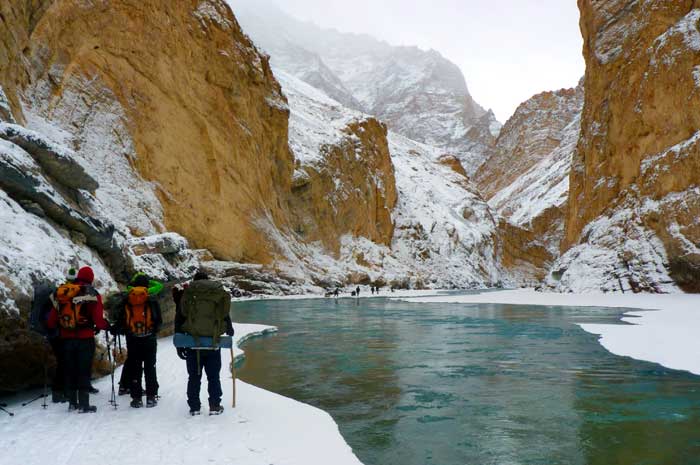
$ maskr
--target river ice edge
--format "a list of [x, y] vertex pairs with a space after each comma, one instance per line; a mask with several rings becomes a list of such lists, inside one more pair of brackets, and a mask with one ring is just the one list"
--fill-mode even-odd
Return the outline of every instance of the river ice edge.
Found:
[[553, 306], [602, 307], [631, 309], [621, 318], [625, 325], [581, 324], [582, 329], [592, 334], [599, 335], [601, 344], [609, 351], [614, 354], [659, 364], [668, 368], [685, 371], [700, 375], [700, 339], [697, 334], [700, 323], [700, 295], [684, 294], [655, 295], [651, 294], [562, 294], [537, 292], [533, 290], [513, 290], [481, 293], [472, 295], [402, 298], [401, 300], [417, 303], [482, 303]]
[[[219, 464], [264, 465], [362, 465], [340, 434], [337, 424], [326, 412], [237, 380], [237, 409], [231, 409], [231, 380], [226, 374], [230, 356], [222, 352], [222, 378], [224, 414], [220, 416], [206, 416], [206, 379], [202, 383], [203, 416], [189, 418], [185, 395], [187, 376], [185, 364], [177, 356], [170, 337], [158, 341], [158, 372], [161, 400], [155, 409], [130, 409], [127, 397], [119, 397], [119, 407], [116, 411], [108, 405], [111, 386], [109, 377], [95, 381], [101, 393], [91, 397], [91, 402], [98, 406], [98, 413], [82, 415], [67, 412], [67, 404], [49, 404], [48, 410], [43, 410], [40, 401], [21, 407], [30, 394], [14, 400], [7, 408], [15, 413], [14, 418], [0, 413], [0, 449], [3, 455], [2, 463], [9, 465], [92, 465], [96, 463], [128, 465]], [[278, 330], [269, 326], [235, 324], [237, 347], [252, 338]], [[235, 350], [236, 360], [244, 354], [240, 347]]]

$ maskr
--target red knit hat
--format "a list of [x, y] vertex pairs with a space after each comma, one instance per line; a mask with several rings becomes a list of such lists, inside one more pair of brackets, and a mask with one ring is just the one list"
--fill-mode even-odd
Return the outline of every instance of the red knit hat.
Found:
[[92, 284], [94, 280], [94, 273], [91, 267], [85, 266], [87, 267], [82, 267], [78, 272], [77, 276], [77, 280], [88, 284]]

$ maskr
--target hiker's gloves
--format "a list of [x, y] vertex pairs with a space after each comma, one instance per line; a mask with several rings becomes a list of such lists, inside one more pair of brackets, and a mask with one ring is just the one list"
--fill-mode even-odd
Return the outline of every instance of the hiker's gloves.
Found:
[[183, 360], [187, 360], [187, 352], [185, 348], [178, 348], [176, 349], [178, 357]]

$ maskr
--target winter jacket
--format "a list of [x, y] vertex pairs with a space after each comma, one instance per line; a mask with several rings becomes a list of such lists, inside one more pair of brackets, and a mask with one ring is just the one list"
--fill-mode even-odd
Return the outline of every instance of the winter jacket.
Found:
[[104, 317], [104, 309], [101, 295], [89, 284], [78, 279], [75, 283], [81, 286], [80, 296], [95, 296], [95, 301], [84, 303], [81, 308], [81, 312], [88, 317], [89, 322], [85, 327], [81, 327], [74, 330], [70, 330], [59, 327], [59, 309], [54, 305], [49, 314], [47, 322], [47, 328], [52, 329], [59, 328], [59, 336], [63, 339], [87, 339], [94, 338], [95, 334], [95, 330], [106, 330], [110, 327]]

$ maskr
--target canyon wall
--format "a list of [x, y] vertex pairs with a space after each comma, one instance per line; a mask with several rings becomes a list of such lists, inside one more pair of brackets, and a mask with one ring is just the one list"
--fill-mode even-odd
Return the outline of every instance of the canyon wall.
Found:
[[[122, 219], [131, 234], [138, 236], [165, 230], [175, 231], [187, 237], [194, 247], [210, 249], [215, 255], [225, 259], [269, 262], [275, 252], [259, 239], [260, 232], [254, 226], [256, 217], [270, 217], [280, 228], [288, 224], [286, 204], [294, 161], [287, 145], [288, 112], [285, 100], [266, 60], [241, 31], [229, 8], [222, 2], [212, 0], [175, 2], [167, 8], [158, 0], [113, 2], [57, 0], [44, 10], [32, 32], [24, 54], [29, 64], [30, 82], [22, 91], [36, 125], [41, 118], [69, 132], [85, 134], [78, 149], [86, 157], [97, 156], [108, 142], [117, 149], [106, 157], [124, 157], [153, 189], [163, 210], [159, 219], [151, 198], [132, 200], [137, 210], [140, 200], [145, 200], [144, 215], [153, 217], [150, 225], [137, 223], [138, 213]], [[102, 138], [89, 137], [112, 123], [117, 127]], [[94, 113], [119, 116], [116, 121], [94, 120]]]
[[[671, 291], [679, 287], [700, 292], [700, 187], [700, 3], [696, 0], [615, 0], [609, 1], [579, 0], [587, 72], [585, 79], [586, 96], [581, 123], [581, 136], [573, 159], [568, 213], [563, 249], [568, 252], [554, 269], [553, 282], [555, 287], [583, 289], [589, 287], [659, 291]], [[578, 285], [573, 283], [587, 277]]]
[[500, 217], [499, 231], [503, 241], [502, 260], [516, 282], [531, 284], [545, 278], [551, 266], [559, 256], [559, 251], [564, 232], [564, 223], [567, 204], [571, 159], [580, 134], [580, 119], [583, 103], [583, 85], [574, 88], [541, 93], [522, 103], [503, 127], [489, 157], [476, 174], [475, 180], [491, 206]]

